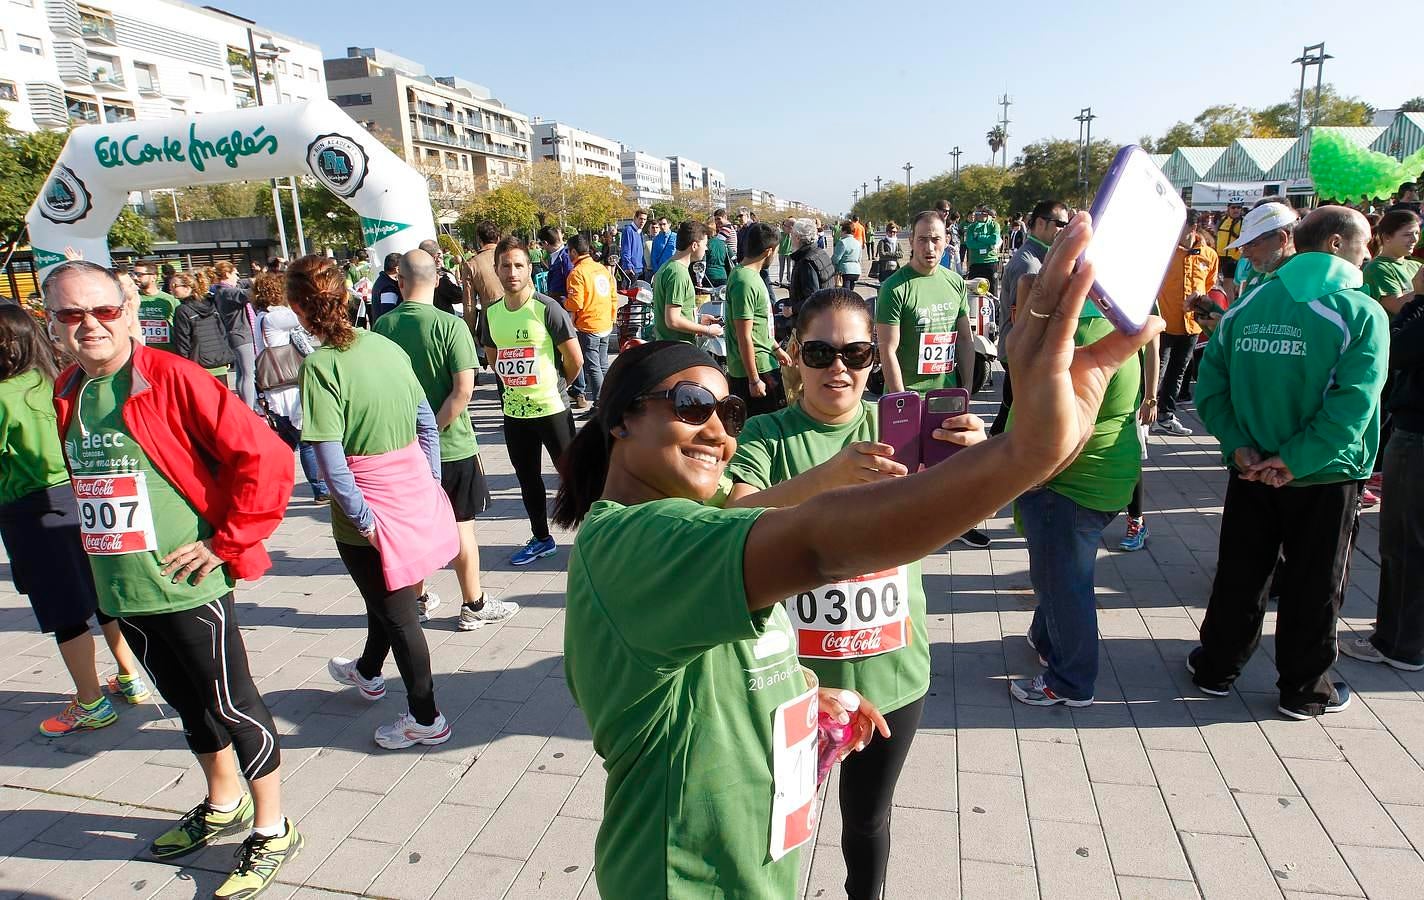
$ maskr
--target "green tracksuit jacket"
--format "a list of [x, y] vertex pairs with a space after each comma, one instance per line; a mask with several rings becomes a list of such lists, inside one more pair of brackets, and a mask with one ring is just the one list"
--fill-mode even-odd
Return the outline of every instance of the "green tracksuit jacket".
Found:
[[1201, 361], [1195, 401], [1202, 420], [1218, 441], [1229, 465], [1235, 449], [1252, 446], [1267, 456], [1279, 455], [1294, 475], [1293, 485], [1305, 485], [1367, 479], [1377, 456], [1380, 430], [1380, 395], [1388, 371], [1388, 319], [1382, 307], [1361, 290], [1361, 269], [1328, 253], [1306, 252], [1292, 257], [1267, 280], [1231, 307], [1216, 330]]
[[965, 227], [964, 244], [968, 251], [969, 264], [980, 264], [997, 263], [999, 259], [998, 251], [1001, 241], [1001, 232], [997, 221], [990, 219], [983, 222], [972, 221]]

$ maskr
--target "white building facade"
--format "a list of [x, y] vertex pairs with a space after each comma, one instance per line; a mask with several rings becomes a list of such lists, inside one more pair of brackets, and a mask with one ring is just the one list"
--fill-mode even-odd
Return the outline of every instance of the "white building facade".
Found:
[[639, 151], [625, 149], [621, 154], [621, 175], [623, 184], [633, 191], [636, 203], [643, 208], [653, 203], [672, 200], [671, 164], [669, 160]]
[[622, 182], [621, 143], [558, 121], [544, 121], [537, 117], [533, 121], [533, 160], [549, 159], [557, 162], [561, 171], [575, 176], [592, 175]]
[[703, 174], [703, 166], [695, 161], [679, 156], [667, 156], [669, 162], [672, 182], [678, 193], [701, 193], [704, 189]]
[[728, 195], [727, 181], [725, 173], [713, 168], [704, 166], [702, 170], [703, 187], [709, 204], [715, 207], [726, 206]]
[[264, 104], [299, 102], [326, 95], [321, 48], [233, 15], [172, 0], [111, 0], [89, 4], [68, 0], [6, 0], [0, 20], [0, 108], [7, 113], [11, 126], [23, 131], [189, 115], [257, 105], [259, 93]]

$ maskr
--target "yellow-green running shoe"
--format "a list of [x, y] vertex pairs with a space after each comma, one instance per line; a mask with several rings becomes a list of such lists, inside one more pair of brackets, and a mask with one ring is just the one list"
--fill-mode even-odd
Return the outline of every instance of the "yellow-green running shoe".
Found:
[[150, 846], [150, 851], [157, 860], [168, 860], [183, 856], [201, 848], [221, 837], [240, 832], [250, 827], [254, 819], [254, 805], [250, 794], [245, 794], [235, 810], [226, 812], [215, 810], [206, 799], [184, 815], [175, 826], [154, 840]]
[[258, 895], [272, 883], [283, 865], [297, 856], [303, 845], [303, 839], [300, 833], [290, 821], [284, 819], [285, 833], [279, 837], [266, 837], [255, 832], [246, 839], [237, 852], [238, 864], [229, 877], [214, 893], [215, 900], [250, 900]]
[[114, 675], [108, 678], [107, 685], [110, 694], [123, 697], [131, 705], [137, 705], [149, 700], [151, 693], [142, 676]]

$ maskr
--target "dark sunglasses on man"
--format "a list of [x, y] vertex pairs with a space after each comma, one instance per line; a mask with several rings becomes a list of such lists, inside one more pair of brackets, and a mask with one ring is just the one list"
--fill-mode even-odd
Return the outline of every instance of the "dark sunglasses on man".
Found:
[[875, 346], [870, 342], [852, 342], [839, 347], [823, 341], [807, 341], [800, 345], [800, 358], [809, 368], [822, 369], [830, 367], [836, 358], [840, 358], [848, 369], [858, 370], [867, 368], [873, 364], [875, 357]]
[[674, 417], [683, 423], [699, 426], [705, 424], [715, 412], [719, 417], [727, 434], [735, 438], [741, 431], [747, 418], [745, 405], [740, 398], [730, 395], [719, 400], [706, 388], [699, 384], [689, 381], [679, 381], [670, 390], [650, 392], [640, 395], [636, 398], [639, 402], [650, 399], [667, 399], [671, 401]]
[[85, 321], [86, 316], [91, 316], [100, 322], [110, 322], [118, 320], [124, 313], [124, 306], [98, 306], [87, 309], [71, 308], [52, 309], [48, 311], [49, 315], [58, 322], [67, 325], [78, 325]]

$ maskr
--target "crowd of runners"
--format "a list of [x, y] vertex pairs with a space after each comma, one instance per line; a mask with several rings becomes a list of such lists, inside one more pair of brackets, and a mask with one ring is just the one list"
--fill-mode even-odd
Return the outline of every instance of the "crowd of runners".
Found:
[[[1331, 678], [1339, 608], [1363, 494], [1382, 499], [1379, 620], [1373, 637], [1339, 644], [1351, 657], [1424, 670], [1424, 502], [1407, 471], [1424, 460], [1424, 306], [1417, 196], [1406, 192], [1374, 221], [1344, 206], [1300, 213], [1281, 201], [1231, 208], [1218, 225], [1189, 215], [1148, 328], [1127, 336], [1085, 302], [1093, 271], [1075, 263], [1093, 235], [1089, 217], [1047, 198], [1002, 233], [992, 210], [976, 209], [965, 226], [947, 204], [879, 232], [851, 219], [828, 239], [813, 220], [651, 222], [641, 209], [619, 246], [638, 250], [599, 262], [590, 236], [543, 228], [537, 248], [483, 223], [478, 254], [449, 261], [433, 241], [390, 256], [368, 290], [332, 258], [309, 255], [245, 279], [229, 264], [197, 279], [142, 263], [125, 274], [76, 258], [50, 269], [43, 282], [45, 318], [0, 305], [0, 527], [14, 577], [75, 682], [72, 702], [40, 726], [47, 737], [106, 727], [155, 690], [177, 714], [207, 784], [206, 798], [151, 844], [155, 859], [176, 860], [226, 835], [247, 835], [218, 898], [251, 898], [271, 884], [304, 840], [281, 806], [281, 739], [248, 667], [233, 591], [271, 566], [264, 544], [285, 517], [299, 462], [312, 499], [329, 505], [335, 549], [366, 607], [368, 634], [360, 657], [329, 660], [330, 678], [372, 703], [385, 697], [384, 662], [392, 655], [408, 701], [372, 737], [387, 751], [448, 741], [422, 625], [443, 603], [425, 581], [453, 564], [461, 631], [507, 620], [520, 610], [482, 590], [476, 522], [491, 500], [468, 407], [485, 369], [495, 372], [503, 434], [532, 534], [509, 561], [520, 566], [559, 553], [550, 522], [578, 532], [567, 562], [566, 676], [609, 775], [595, 855], [603, 897], [792, 896], [816, 818], [818, 753], [837, 760], [847, 897], [879, 897], [886, 877], [893, 795], [923, 712], [931, 672], [922, 561], [955, 540], [988, 547], [979, 525], [1009, 504], [1027, 544], [1037, 605], [1027, 638], [1044, 671], [1010, 686], [1016, 700], [1037, 706], [1092, 704], [1098, 661], [1094, 565], [1105, 527], [1127, 509], [1126, 551], [1147, 544], [1141, 470], [1150, 426], [1183, 437], [1187, 387], [1230, 472], [1216, 578], [1190, 671], [1203, 694], [1225, 696], [1258, 644], [1268, 601], [1276, 599], [1280, 713], [1301, 720], [1345, 708], [1350, 693]], [[935, 415], [935, 393], [965, 387], [974, 348], [969, 278], [1000, 297], [1007, 343], [1002, 408], [992, 425], [969, 411]], [[871, 399], [877, 363], [884, 393], [926, 396], [931, 440], [950, 460], [925, 467], [898, 455]], [[653, 300], [649, 338], [618, 347], [614, 320], [621, 272], [648, 277]], [[101, 683], [90, 620], [97, 619], [118, 673]], [[707, 284], [726, 292], [722, 322], [697, 311]], [[725, 330], [726, 367], [698, 345]], [[542, 455], [559, 473], [551, 515]]]

